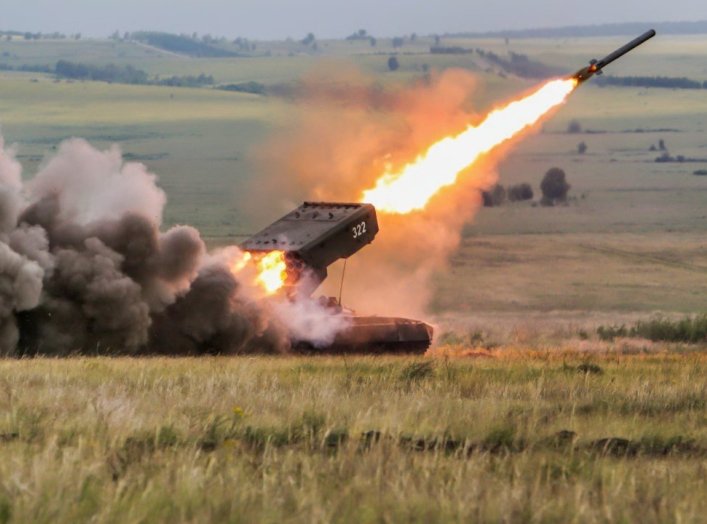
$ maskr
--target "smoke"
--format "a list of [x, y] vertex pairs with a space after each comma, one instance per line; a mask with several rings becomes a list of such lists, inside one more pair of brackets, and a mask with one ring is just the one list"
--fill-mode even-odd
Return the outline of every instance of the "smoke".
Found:
[[[158, 178], [141, 164], [124, 162], [117, 146], [102, 152], [81, 139], [66, 140], [30, 181], [23, 183], [19, 164], [0, 138], [0, 355], [97, 353], [108, 354], [182, 354], [268, 352], [287, 351], [291, 339], [318, 347], [331, 343], [350, 322], [323, 303], [307, 300], [281, 301], [263, 298], [247, 269], [236, 273], [234, 262], [243, 258], [236, 248], [209, 254], [197, 230], [184, 225], [160, 231], [166, 196], [156, 184]], [[248, 195], [251, 216], [270, 221], [306, 199], [355, 202], [389, 166], [396, 168], [408, 163], [440, 137], [459, 132], [479, 120], [468, 101], [476, 84], [469, 73], [451, 70], [414, 85], [393, 89], [373, 84], [357, 72], [328, 67], [303, 80], [295, 94], [298, 102], [295, 117], [260, 150], [258, 165], [265, 171]], [[487, 156], [461, 177], [459, 183], [436, 196], [425, 211], [400, 216], [379, 214], [379, 238], [350, 260], [344, 290], [345, 302], [360, 312], [416, 316], [424, 314], [434, 290], [433, 279], [459, 244], [462, 226], [470, 220], [480, 205], [480, 192], [497, 181], [493, 157]], [[324, 284], [323, 291], [333, 294], [334, 281]]]
[[338, 334], [344, 331], [353, 324], [350, 317], [338, 314], [323, 303], [304, 298], [297, 298], [292, 301], [283, 301], [274, 303], [273, 307], [277, 315], [285, 324], [295, 343], [304, 342], [316, 348], [324, 347], [332, 344]]
[[[289, 323], [296, 322], [297, 310], [278, 311], [276, 304], [263, 299], [245, 273], [241, 282], [231, 269], [231, 260], [239, 254], [237, 248], [209, 255], [197, 230], [180, 225], [161, 233], [160, 227], [166, 196], [156, 185], [157, 177], [139, 163], [125, 163], [117, 146], [102, 152], [81, 139], [66, 140], [30, 181], [22, 183], [21, 169], [12, 149], [5, 148], [0, 138], [0, 355], [67, 354], [182, 354], [266, 352], [287, 351], [290, 341]], [[279, 317], [287, 313], [287, 323]]]
[[[475, 78], [462, 70], [448, 70], [423, 82], [397, 88], [382, 88], [355, 71], [329, 68], [325, 71], [316, 72], [302, 82], [298, 95], [300, 110], [290, 123], [282, 128], [259, 152], [258, 159], [263, 172], [252, 192], [262, 196], [253, 202], [272, 201], [274, 195], [282, 195], [280, 213], [302, 200], [358, 201], [364, 189], [370, 188], [388, 166], [399, 167], [415, 159], [417, 155], [443, 136], [460, 132], [480, 119], [471, 106], [470, 99], [475, 89]], [[475, 164], [473, 170], [463, 174], [456, 185], [436, 196], [425, 211], [396, 216], [378, 213], [380, 231], [375, 241], [348, 261], [343, 295], [345, 303], [360, 312], [397, 315], [423, 315], [433, 295], [433, 275], [445, 268], [449, 256], [459, 245], [463, 225], [471, 220], [481, 204], [480, 191], [490, 187], [498, 180], [493, 157], [487, 156]], [[322, 287], [324, 291], [333, 294], [338, 283], [330, 282]]]

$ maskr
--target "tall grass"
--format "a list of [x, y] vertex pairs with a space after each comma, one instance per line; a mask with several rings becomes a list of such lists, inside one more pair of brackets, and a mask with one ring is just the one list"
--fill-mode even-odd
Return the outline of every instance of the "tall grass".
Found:
[[[628, 356], [611, 354], [588, 356], [574, 353], [497, 350], [497, 357], [478, 360], [380, 358], [106, 359], [0, 361], [0, 522], [173, 522], [220, 521], [246, 522], [441, 521], [699, 521], [705, 511], [705, 403], [704, 352]], [[587, 363], [602, 369], [600, 373], [588, 372]]]
[[612, 340], [618, 337], [638, 337], [647, 339], [652, 341], [671, 342], [698, 343], [707, 341], [707, 315], [696, 315], [676, 320], [660, 317], [636, 322], [633, 326], [600, 326], [597, 330], [598, 336], [603, 340]]

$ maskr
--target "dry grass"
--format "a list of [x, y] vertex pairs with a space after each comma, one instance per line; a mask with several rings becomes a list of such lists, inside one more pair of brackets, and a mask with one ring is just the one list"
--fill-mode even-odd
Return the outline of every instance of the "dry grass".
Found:
[[[1, 361], [0, 373], [0, 522], [253, 521], [327, 522], [332, 521], [571, 521], [698, 522], [705, 513], [705, 401], [707, 390], [703, 372], [707, 354], [699, 349], [628, 356], [609, 348], [604, 352], [529, 350], [519, 347], [492, 350], [493, 358], [324, 358], [92, 359]], [[627, 442], [598, 440], [619, 437]]]

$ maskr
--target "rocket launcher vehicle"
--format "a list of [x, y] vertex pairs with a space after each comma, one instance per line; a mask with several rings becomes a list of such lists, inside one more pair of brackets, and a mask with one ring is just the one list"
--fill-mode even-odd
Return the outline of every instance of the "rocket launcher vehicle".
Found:
[[347, 203], [307, 202], [287, 214], [241, 244], [241, 249], [256, 255], [263, 255], [275, 250], [284, 252], [284, 256], [287, 267], [286, 291], [288, 295], [309, 295], [327, 278], [327, 268], [337, 260], [348, 258], [373, 241], [378, 231], [378, 226], [375, 208], [369, 204]]
[[[372, 242], [379, 230], [375, 208], [372, 204], [317, 202], [306, 202], [242, 243], [240, 247], [256, 256], [261, 256], [273, 251], [283, 251], [287, 269], [285, 292], [290, 299], [312, 299], [311, 295], [326, 278], [328, 266], [341, 259], [347, 259]], [[341, 306], [335, 297], [323, 297], [318, 300], [334, 314], [345, 315], [349, 321], [349, 327], [340, 333], [329, 347], [315, 348], [302, 341], [292, 340], [293, 348], [314, 353], [423, 353], [432, 342], [433, 328], [424, 322], [396, 317], [358, 316]]]
[[655, 30], [651, 29], [619, 48], [600, 60], [592, 59], [589, 65], [576, 72], [572, 77], [576, 79], [578, 83], [582, 83], [595, 75], [601, 75], [603, 68], [627, 53], [631, 51], [651, 38], [656, 35]]

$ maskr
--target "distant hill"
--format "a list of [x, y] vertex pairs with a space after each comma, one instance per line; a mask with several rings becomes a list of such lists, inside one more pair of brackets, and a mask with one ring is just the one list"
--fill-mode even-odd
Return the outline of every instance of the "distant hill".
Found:
[[707, 20], [691, 22], [639, 22], [578, 26], [570, 26], [551, 28], [537, 28], [531, 29], [485, 32], [470, 32], [449, 34], [444, 36], [459, 37], [488, 38], [557, 38], [580, 37], [622, 36], [639, 34], [651, 28], [655, 29], [660, 34], [682, 35], [693, 34], [707, 34]]
[[130, 38], [164, 50], [180, 54], [196, 57], [206, 57], [210, 58], [219, 57], [227, 57], [238, 56], [238, 54], [198, 40], [185, 36], [160, 32], [152, 32], [142, 31], [131, 33]]

